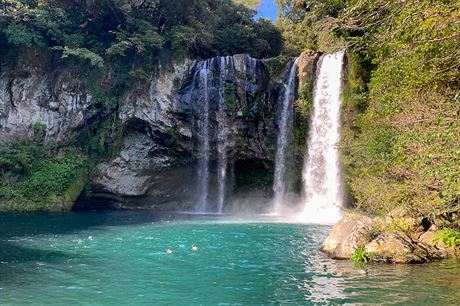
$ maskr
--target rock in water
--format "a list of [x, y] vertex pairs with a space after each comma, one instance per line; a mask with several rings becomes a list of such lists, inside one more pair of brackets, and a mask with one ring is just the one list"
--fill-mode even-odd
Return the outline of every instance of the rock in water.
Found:
[[365, 246], [365, 251], [372, 255], [371, 256], [373, 261], [380, 261], [396, 263], [422, 263], [444, 258], [447, 256], [445, 254], [436, 248], [422, 242], [403, 237], [399, 235], [391, 233], [382, 233]]
[[[449, 250], [447, 250], [437, 243], [432, 241], [434, 237], [433, 231], [428, 231], [421, 235], [419, 240], [402, 233], [385, 232], [385, 230], [391, 222], [391, 218], [386, 219], [379, 217], [374, 219], [355, 213], [346, 212], [343, 216], [341, 220], [334, 226], [331, 232], [323, 244], [321, 250], [329, 255], [332, 259], [350, 259], [353, 254], [358, 247], [363, 247], [370, 257], [370, 261], [378, 262], [401, 263], [422, 263], [449, 257]], [[414, 228], [418, 228], [418, 224], [413, 224]]]
[[332, 259], [349, 259], [358, 246], [366, 243], [367, 239], [366, 235], [369, 230], [372, 223], [372, 219], [368, 217], [351, 213], [344, 213], [342, 218], [333, 228], [331, 232], [323, 244], [321, 250], [329, 255]]

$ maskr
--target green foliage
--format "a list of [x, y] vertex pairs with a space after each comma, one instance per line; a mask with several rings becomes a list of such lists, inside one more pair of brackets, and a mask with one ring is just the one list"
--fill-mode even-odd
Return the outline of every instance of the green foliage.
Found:
[[47, 126], [44, 124], [40, 122], [36, 122], [33, 126], [34, 136], [34, 140], [38, 143], [42, 143], [44, 140], [45, 139]]
[[247, 118], [251, 118], [252, 116], [252, 105], [247, 105], [243, 107], [241, 111], [243, 116], [243, 117]]
[[261, 4], [261, 0], [234, 0], [235, 2], [245, 6], [249, 8], [255, 9], [256, 8]]
[[417, 216], [434, 216], [460, 211], [460, 139], [460, 107], [458, 100], [460, 89], [460, 57], [459, 20], [460, 3], [456, 1], [380, 1], [374, 0], [328, 1], [278, 0], [282, 10], [280, 26], [286, 41], [286, 52], [298, 52], [307, 48], [323, 51], [330, 51], [348, 46], [347, 54], [346, 85], [343, 92], [343, 107], [344, 127], [340, 146], [342, 158], [345, 164], [347, 181], [355, 201], [354, 205], [368, 212], [384, 215], [396, 207], [402, 207]]
[[278, 56], [269, 59], [265, 61], [265, 64], [268, 69], [270, 77], [270, 81], [272, 82], [278, 80], [280, 77], [285, 71], [287, 64], [290, 60], [289, 57], [282, 56]]
[[438, 241], [442, 241], [447, 247], [452, 248], [457, 248], [460, 244], [460, 231], [446, 228], [440, 231], [437, 234], [434, 238], [434, 242]]
[[[49, 155], [47, 150], [42, 145], [23, 142], [21, 143], [14, 143], [7, 146], [3, 146], [0, 151], [0, 169], [2, 176], [0, 179], [0, 211], [5, 210], [33, 210], [58, 208], [68, 204], [68, 200], [76, 198], [83, 188], [86, 183], [85, 169], [86, 169], [86, 160], [77, 150], [73, 149], [66, 150], [61, 156]], [[78, 184], [75, 182], [78, 178]]]
[[34, 162], [32, 170], [29, 174], [26, 181], [21, 183], [21, 194], [25, 197], [31, 198], [36, 197], [43, 198], [52, 194], [59, 195], [63, 195], [66, 190], [73, 181], [76, 173], [83, 165], [83, 160], [73, 152], [71, 153], [67, 153], [64, 157], [58, 158], [43, 159]]
[[295, 152], [300, 155], [303, 156], [305, 148], [305, 144], [310, 121], [312, 105], [313, 93], [313, 88], [314, 84], [313, 81], [307, 81], [299, 84], [297, 100], [295, 102], [295, 121], [294, 138]]
[[0, 170], [3, 176], [8, 175], [8, 173], [13, 176], [18, 175], [26, 174], [31, 170], [34, 159], [40, 159], [45, 157], [47, 153], [46, 149], [42, 146], [36, 145], [31, 145], [25, 142], [18, 142], [9, 145], [0, 147]]
[[354, 262], [368, 262], [371, 258], [371, 254], [365, 250], [364, 246], [358, 246], [351, 256], [350, 259]]
[[175, 129], [169, 127], [169, 128], [166, 129], [166, 136], [164, 139], [165, 144], [170, 148], [172, 149], [176, 149], [178, 147], [179, 141], [179, 137], [175, 130]]
[[266, 20], [254, 20], [256, 1], [239, 1], [245, 5], [236, 4], [233, 0], [190, 1], [148, 0], [143, 1], [121, 0], [90, 1], [20, 0], [4, 0], [0, 8], [0, 51], [11, 54], [17, 54], [16, 48], [39, 48], [61, 56], [66, 61], [78, 60], [82, 63], [89, 62], [92, 66], [101, 68], [107, 65], [116, 67], [120, 61], [139, 64], [142, 68], [146, 62], [152, 64], [162, 56], [169, 59], [186, 56], [190, 57], [207, 58], [211, 56], [244, 53], [248, 53], [256, 57], [265, 57], [279, 54], [282, 47], [281, 34], [273, 24]]
[[146, 21], [141, 20], [136, 23], [134, 28], [130, 32], [123, 30], [119, 30], [114, 32], [116, 37], [116, 42], [109, 47], [106, 52], [109, 55], [116, 55], [123, 56], [127, 55], [127, 51], [133, 51], [139, 54], [144, 54], [147, 50], [154, 51], [158, 50], [164, 45], [164, 40], [156, 31], [153, 25]]
[[43, 45], [43, 39], [41, 35], [27, 28], [25, 25], [21, 24], [11, 23], [5, 28], [4, 32], [7, 38], [9, 43], [16, 46], [22, 46], [31, 47], [34, 45]]
[[285, 52], [289, 54], [296, 55], [307, 49], [329, 52], [343, 48], [346, 42], [337, 30], [338, 17], [340, 13], [345, 7], [347, 1], [337, 0], [311, 0], [307, 1], [301, 0], [276, 0], [281, 12], [278, 25], [282, 32], [285, 40]]
[[73, 49], [66, 46], [65, 46], [62, 53], [62, 58], [66, 58], [70, 56], [73, 56], [79, 59], [84, 60], [88, 60], [91, 64], [91, 65], [99, 68], [103, 68], [104, 64], [104, 62], [103, 58], [99, 55], [85, 48], [79, 48]]
[[231, 110], [236, 110], [237, 106], [235, 97], [234, 86], [233, 84], [225, 84], [224, 87], [224, 98], [228, 109]]

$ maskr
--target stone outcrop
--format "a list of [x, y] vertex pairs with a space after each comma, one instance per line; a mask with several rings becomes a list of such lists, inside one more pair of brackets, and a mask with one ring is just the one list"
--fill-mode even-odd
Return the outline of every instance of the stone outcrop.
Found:
[[[381, 217], [371, 218], [355, 213], [346, 212], [343, 217], [333, 228], [331, 232], [323, 244], [322, 251], [328, 254], [331, 258], [338, 259], [350, 259], [356, 249], [361, 248], [367, 255], [370, 261], [377, 262], [404, 263], [421, 263], [428, 262], [439, 259], [447, 258], [452, 251], [445, 248], [445, 244], [434, 240], [437, 232], [436, 227], [432, 226], [425, 232], [421, 234], [417, 232], [421, 225], [417, 223], [415, 219], [408, 217], [406, 213], [399, 210], [390, 213], [386, 218]], [[398, 231], [398, 224], [400, 227]]]
[[329, 235], [323, 244], [321, 250], [329, 255], [332, 259], [349, 259], [357, 247], [365, 243], [368, 239], [366, 235], [370, 229], [372, 223], [372, 219], [362, 215], [346, 212], [345, 212], [341, 220], [334, 226]]
[[377, 261], [397, 263], [422, 263], [444, 258], [448, 255], [444, 251], [420, 241], [411, 239], [411, 238], [392, 233], [381, 233], [370, 242], [366, 244], [364, 250], [369, 253], [373, 261]]
[[[4, 69], [0, 76], [0, 142], [7, 142], [24, 137], [33, 138], [35, 123], [45, 127], [45, 143], [65, 146], [90, 124], [102, 121], [108, 112], [115, 112], [122, 127], [121, 151], [112, 159], [101, 163], [98, 167], [101, 176], [94, 178], [93, 193], [110, 198], [125, 197], [139, 202], [140, 197], [148, 198], [146, 206], [154, 206], [160, 203], [188, 200], [193, 201], [189, 194], [194, 194], [193, 185], [197, 159], [197, 137], [196, 123], [200, 116], [201, 90], [199, 83], [193, 81], [200, 63], [192, 60], [184, 60], [167, 67], [159, 67], [150, 80], [138, 81], [132, 84], [120, 98], [116, 109], [102, 110], [95, 106], [87, 82], [69, 69], [61, 67], [49, 68], [23, 64], [14, 71]], [[226, 109], [224, 119], [230, 130], [227, 150], [232, 163], [243, 161], [257, 161], [269, 168], [274, 158], [279, 117], [280, 99], [283, 95], [292, 58], [256, 60], [246, 55], [235, 55], [224, 59], [220, 57], [207, 60], [210, 127], [211, 133], [218, 133], [218, 119], [217, 114], [220, 95], [224, 94]], [[314, 68], [319, 54], [305, 53], [300, 61], [300, 77], [314, 79]], [[210, 142], [211, 152], [216, 150], [216, 140]], [[223, 76], [223, 83], [218, 80]]]
[[65, 144], [73, 133], [84, 125], [86, 120], [97, 115], [87, 111], [91, 104], [91, 96], [88, 92], [84, 81], [80, 80], [68, 70], [56, 69], [52, 71], [44, 71], [38, 68], [19, 68], [14, 71], [6, 71], [0, 75], [0, 142], [6, 142], [20, 138], [33, 136], [33, 126], [38, 123], [46, 126], [46, 141], [59, 144]]
[[299, 56], [298, 63], [298, 72], [299, 82], [302, 83], [310, 82], [314, 81], [316, 72], [317, 63], [320, 57], [320, 53], [313, 51], [305, 51]]

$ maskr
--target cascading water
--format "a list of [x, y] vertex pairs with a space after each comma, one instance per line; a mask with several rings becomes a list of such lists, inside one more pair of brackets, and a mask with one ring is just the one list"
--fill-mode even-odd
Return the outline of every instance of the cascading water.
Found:
[[210, 143], [209, 134], [209, 94], [208, 87], [210, 70], [209, 67], [210, 61], [205, 61], [198, 64], [198, 84], [201, 95], [200, 112], [201, 115], [198, 121], [199, 156], [198, 176], [199, 182], [199, 197], [198, 204], [196, 208], [197, 212], [206, 212], [208, 204], [209, 170]]
[[295, 94], [296, 94], [297, 58], [291, 67], [287, 84], [285, 84], [285, 91], [282, 100], [282, 105], [277, 145], [277, 149], [275, 159], [275, 166], [273, 188], [274, 193], [273, 208], [274, 213], [279, 213], [281, 212], [286, 190], [286, 169], [287, 159], [286, 155], [290, 142], [290, 138], [292, 135], [292, 126]]
[[340, 217], [340, 209], [343, 204], [343, 198], [340, 174], [340, 166], [337, 145], [340, 135], [341, 78], [344, 52], [339, 52], [323, 56], [320, 62], [314, 94], [313, 109], [308, 140], [308, 147], [304, 161], [302, 176], [304, 187], [304, 208], [298, 219], [303, 222], [326, 223], [335, 223]]
[[[195, 109], [196, 121], [196, 130], [198, 149], [198, 201], [195, 210], [202, 213], [211, 211], [219, 213], [223, 212], [226, 190], [228, 162], [229, 132], [229, 127], [225, 97], [226, 80], [231, 77], [234, 69], [234, 61], [233, 57], [216, 57], [197, 63], [191, 89], [186, 100], [193, 100]], [[217, 150], [217, 174], [216, 178], [217, 184], [217, 193], [209, 188], [214, 186], [215, 179], [210, 168], [214, 163], [211, 160], [211, 153]], [[208, 202], [215, 198], [217, 195], [217, 208]], [[215, 120], [217, 129], [212, 128]]]
[[[192, 112], [194, 120], [194, 138], [196, 142], [197, 170], [197, 203], [195, 207], [195, 212], [206, 213], [222, 213], [227, 202], [226, 196], [229, 192], [229, 177], [234, 177], [233, 172], [234, 163], [233, 156], [228, 154], [234, 151], [235, 139], [239, 139], [249, 136], [245, 133], [263, 132], [264, 127], [253, 122], [245, 122], [249, 118], [257, 118], [265, 107], [265, 103], [269, 102], [270, 96], [266, 91], [268, 87], [268, 70], [263, 61], [257, 60], [245, 55], [237, 55], [224, 57], [216, 57], [200, 62], [195, 65], [192, 82], [187, 85], [188, 92], [183, 95], [183, 102], [192, 104]], [[289, 147], [292, 143], [293, 123], [293, 108], [296, 91], [297, 59], [290, 68], [288, 76], [284, 78], [284, 92], [279, 99], [279, 107], [280, 111], [278, 145], [276, 156], [275, 181], [273, 188], [275, 195], [276, 210], [281, 207], [285, 197], [288, 172], [289, 156]], [[242, 147], [252, 154], [264, 154], [262, 146], [258, 142], [262, 140], [255, 137], [248, 147]], [[257, 130], [251, 132], [249, 127]]]
[[220, 57], [219, 68], [220, 71], [219, 76], [219, 109], [216, 115], [216, 117], [218, 124], [217, 138], [218, 162], [217, 176], [218, 182], [218, 194], [217, 213], [221, 214], [223, 210], [225, 198], [225, 191], [228, 164], [227, 155], [227, 151], [229, 144], [229, 128], [227, 120], [225, 97], [225, 77], [227, 74], [227, 67], [232, 70], [233, 64], [233, 57]]

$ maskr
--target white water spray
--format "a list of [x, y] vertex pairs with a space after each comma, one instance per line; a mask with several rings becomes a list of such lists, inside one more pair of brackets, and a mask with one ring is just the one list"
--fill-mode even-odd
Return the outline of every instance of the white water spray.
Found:
[[218, 161], [217, 177], [218, 183], [218, 194], [217, 213], [222, 214], [225, 200], [225, 196], [226, 190], [225, 191], [228, 164], [227, 157], [227, 151], [229, 144], [229, 129], [227, 119], [225, 97], [225, 83], [226, 67], [228, 66], [233, 67], [232, 57], [220, 57], [220, 61], [219, 65], [220, 69], [219, 80], [219, 109], [216, 115], [218, 123], [217, 139]]
[[340, 137], [341, 79], [344, 51], [323, 56], [319, 66], [319, 71], [314, 93], [313, 109], [308, 140], [308, 147], [304, 161], [302, 176], [304, 189], [303, 210], [298, 217], [300, 222], [325, 223], [334, 223], [339, 220], [343, 203], [343, 197], [340, 173], [340, 165], [337, 144]]
[[274, 194], [273, 205], [273, 212], [276, 214], [282, 213], [281, 212], [286, 190], [286, 169], [287, 159], [286, 155], [289, 144], [289, 138], [292, 134], [292, 124], [294, 105], [294, 101], [296, 92], [297, 58], [290, 69], [288, 82], [285, 86], [285, 91], [282, 102], [282, 108], [280, 120], [276, 154], [275, 159], [275, 167], [273, 187]]
[[202, 94], [201, 98], [202, 104], [201, 117], [198, 123], [199, 131], [199, 143], [200, 141], [199, 153], [200, 157], [198, 170], [199, 188], [199, 201], [196, 210], [199, 212], [206, 212], [207, 208], [209, 179], [209, 162], [210, 150], [209, 127], [209, 94], [208, 90], [209, 74], [209, 60], [201, 63], [198, 74], [200, 91]]

